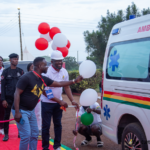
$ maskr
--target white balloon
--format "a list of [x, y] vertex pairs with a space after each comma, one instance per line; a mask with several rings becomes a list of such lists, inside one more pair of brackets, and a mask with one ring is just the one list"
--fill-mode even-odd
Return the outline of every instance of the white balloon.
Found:
[[51, 46], [53, 50], [57, 50], [57, 46], [55, 44], [54, 46], [54, 41], [51, 45]]
[[50, 37], [49, 32], [46, 34], [40, 34], [40, 37], [45, 39], [49, 42], [53, 41], [52, 40]]
[[97, 100], [98, 96], [97, 92], [93, 89], [88, 89], [84, 90], [81, 94], [80, 98], [79, 102], [80, 100], [80, 105], [85, 106], [89, 106], [94, 104]]
[[83, 61], [80, 65], [79, 68], [79, 72], [82, 77], [85, 78], [91, 78], [96, 72], [96, 66], [94, 62], [90, 60], [85, 60], [87, 61]]
[[59, 33], [55, 35], [53, 39], [54, 44], [58, 47], [66, 47], [66, 46], [68, 42], [68, 41], [65, 35], [61, 33]]

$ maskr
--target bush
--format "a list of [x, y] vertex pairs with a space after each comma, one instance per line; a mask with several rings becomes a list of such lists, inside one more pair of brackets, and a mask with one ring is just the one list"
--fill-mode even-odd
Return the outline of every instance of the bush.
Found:
[[[83, 91], [88, 88], [96, 89], [98, 84], [99, 84], [101, 80], [101, 75], [102, 77], [101, 72], [101, 70], [99, 69], [98, 68], [95, 74], [92, 78], [88, 79], [85, 79], [79, 83], [71, 85], [70, 87], [71, 87], [72, 92], [77, 92], [81, 93]], [[79, 75], [79, 71], [75, 70], [73, 71], [69, 71], [69, 76], [70, 80], [74, 79]]]

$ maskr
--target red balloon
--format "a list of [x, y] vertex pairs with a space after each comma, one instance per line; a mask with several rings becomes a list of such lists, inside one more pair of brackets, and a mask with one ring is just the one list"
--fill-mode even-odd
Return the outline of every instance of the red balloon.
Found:
[[37, 49], [42, 51], [43, 50], [47, 49], [48, 45], [48, 41], [47, 40], [43, 38], [40, 38], [36, 40], [35, 45]]
[[68, 49], [70, 48], [71, 44], [69, 40], [68, 41], [68, 42], [66, 46]]
[[52, 27], [54, 28], [51, 28], [49, 33], [52, 40], [53, 38], [55, 35], [55, 34], [60, 33], [61, 33], [60, 29], [56, 27]]
[[42, 23], [38, 26], [38, 31], [42, 34], [46, 34], [50, 31], [50, 27], [49, 24], [48, 24], [44, 22]]
[[68, 55], [68, 51], [69, 52], [67, 47], [61, 47], [63, 48], [57, 47], [57, 50], [61, 51], [64, 58], [65, 57]]

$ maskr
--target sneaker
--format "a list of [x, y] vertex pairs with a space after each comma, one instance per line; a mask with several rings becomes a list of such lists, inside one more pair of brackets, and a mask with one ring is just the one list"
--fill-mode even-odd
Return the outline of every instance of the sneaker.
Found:
[[9, 137], [8, 134], [6, 134], [3, 139], [3, 141], [8, 141]]
[[91, 140], [87, 141], [89, 140], [86, 140], [86, 139], [81, 142], [81, 146], [85, 146], [89, 144], [91, 141], [92, 143], [92, 137]]
[[56, 150], [61, 150], [61, 148], [59, 146], [57, 149], [53, 149]]
[[105, 144], [101, 141], [97, 141], [97, 147], [103, 147], [103, 144]]

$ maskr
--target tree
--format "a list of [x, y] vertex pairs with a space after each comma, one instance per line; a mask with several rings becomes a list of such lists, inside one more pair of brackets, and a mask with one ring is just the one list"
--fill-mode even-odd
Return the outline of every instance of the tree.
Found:
[[76, 63], [76, 58], [74, 57], [68, 56], [70, 57], [65, 57], [64, 59], [65, 65], [67, 70], [78, 70], [78, 66], [79, 68], [77, 61]]
[[91, 33], [88, 32], [90, 31], [86, 31], [85, 33], [84, 31], [84, 35], [87, 46], [86, 49], [87, 52], [90, 53], [90, 57], [87, 57], [87, 59], [93, 60], [97, 65], [98, 66], [100, 67], [103, 62], [103, 58], [105, 50], [106, 44], [105, 39], [104, 41], [103, 35], [101, 31], [98, 31], [94, 32], [94, 31]]
[[129, 16], [132, 14], [136, 15], [136, 17], [138, 17], [142, 15], [145, 15], [150, 13], [150, 9], [143, 9], [141, 14], [140, 12], [136, 5], [133, 2], [130, 7], [130, 5], [126, 8], [125, 14], [123, 10], [118, 10], [118, 12], [116, 13], [110, 13], [108, 9], [106, 17], [104, 17], [102, 16], [100, 21], [98, 23], [98, 30], [96, 31], [91, 31], [93, 32], [86, 31], [83, 33], [85, 42], [86, 44], [86, 52], [90, 55], [86, 58], [92, 60], [97, 64], [97, 65], [101, 67], [103, 63], [103, 60], [106, 47], [109, 36], [110, 33], [114, 25], [118, 23], [129, 19]]
[[4, 62], [9, 61], [9, 59], [8, 58], [4, 58], [3, 61]]
[[126, 20], [129, 20], [129, 16], [131, 15], [135, 15], [137, 17], [141, 16], [141, 15], [138, 8], [137, 7], [134, 3], [133, 1], [131, 6], [129, 5], [126, 10]]
[[143, 9], [142, 11], [142, 15], [145, 15], [150, 14], [150, 9], [149, 8], [147, 9]]
[[123, 12], [122, 10], [119, 10], [116, 16], [115, 12], [114, 14], [107, 11], [107, 16], [105, 17], [102, 16], [102, 18], [100, 22], [98, 24], [98, 30], [91, 33], [89, 31], [85, 31], [84, 34], [84, 38], [86, 45], [86, 52], [90, 53], [90, 57], [87, 57], [87, 59], [95, 60], [94, 61], [98, 67], [102, 67], [103, 61], [105, 50], [109, 36], [111, 30], [114, 25], [119, 22], [124, 21], [124, 17]]

